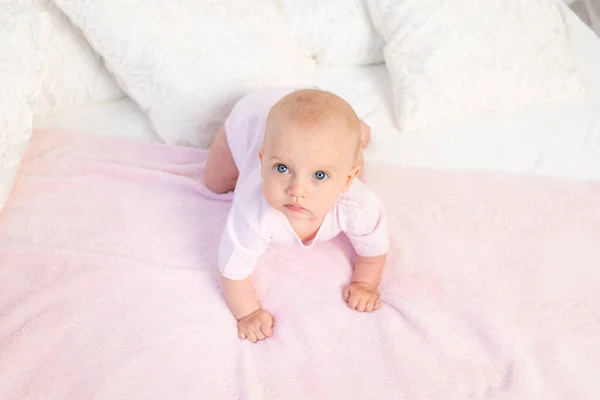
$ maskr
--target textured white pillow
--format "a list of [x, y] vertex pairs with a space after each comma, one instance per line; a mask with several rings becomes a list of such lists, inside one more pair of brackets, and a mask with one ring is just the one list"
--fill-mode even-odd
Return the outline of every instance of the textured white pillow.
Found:
[[397, 123], [401, 130], [408, 131], [437, 126], [478, 113], [517, 109], [536, 103], [575, 100], [585, 96], [585, 90], [568, 45], [566, 29], [558, 6], [553, 0], [499, 0], [491, 1], [469, 0], [369, 0], [369, 6], [375, 26], [386, 41], [384, 54], [392, 82]]
[[383, 40], [381, 36], [375, 29], [365, 0], [283, 0], [284, 9], [291, 24], [304, 49], [322, 65], [360, 65], [375, 64], [383, 62]]
[[119, 84], [148, 115], [157, 133], [166, 143], [206, 147], [236, 100], [254, 87], [266, 85], [296, 84], [315, 66], [314, 60], [306, 57], [286, 22], [278, 0], [144, 0], [55, 0], [55, 2], [83, 32], [91, 45], [104, 59], [108, 68], [116, 77]]
[[40, 117], [58, 113], [72, 109], [114, 100], [124, 97], [114, 78], [105, 67], [101, 59], [91, 48], [79, 30], [73, 26], [66, 16], [49, 0], [34, 0], [34, 4], [37, 10], [48, 12], [50, 16], [50, 28], [49, 33], [42, 48], [43, 67], [42, 90], [35, 114]]
[[33, 9], [30, 1], [23, 0], [17, 4], [0, 4], [0, 190], [0, 211], [2, 210], [11, 191], [23, 156], [27, 148], [31, 135], [33, 111], [37, 103], [41, 79], [41, 73], [40, 42], [47, 32], [49, 16]]

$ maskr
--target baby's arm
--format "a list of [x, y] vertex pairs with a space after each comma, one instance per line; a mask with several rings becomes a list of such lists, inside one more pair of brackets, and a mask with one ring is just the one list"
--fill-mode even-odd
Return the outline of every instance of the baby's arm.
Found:
[[377, 288], [381, 278], [386, 259], [386, 254], [377, 256], [368, 257], [357, 255], [351, 283], [344, 288], [343, 293], [344, 299], [350, 308], [362, 312], [371, 312], [380, 308], [379, 294]]
[[221, 274], [222, 286], [226, 302], [232, 314], [237, 321], [238, 335], [241, 339], [247, 339], [254, 343], [272, 335], [273, 319], [271, 315], [263, 310], [257, 298], [251, 278], [251, 274], [260, 256], [266, 251], [268, 243], [260, 232], [255, 229], [257, 224], [248, 220], [247, 216], [252, 214], [244, 213], [245, 210], [239, 208], [234, 204], [227, 219], [226, 228], [219, 246], [219, 267]]
[[274, 323], [272, 315], [262, 309], [255, 293], [254, 286], [250, 277], [240, 280], [234, 280], [222, 277], [223, 288], [226, 301], [231, 312], [238, 322], [238, 335], [240, 339], [247, 339], [254, 343], [272, 335], [272, 330]]
[[242, 280], [234, 280], [222, 277], [223, 288], [226, 301], [228, 306], [234, 317], [238, 320], [253, 313], [261, 308], [254, 290], [254, 287], [250, 277]]
[[[350, 284], [343, 288], [343, 297], [350, 308], [362, 312], [371, 312], [380, 308], [379, 294], [377, 288], [380, 282], [385, 264], [389, 247], [389, 239], [385, 219], [385, 211], [381, 202], [361, 181], [355, 181], [348, 198], [343, 200], [350, 206], [344, 208], [343, 220], [345, 224], [345, 232], [352, 244], [357, 255]], [[356, 196], [354, 201], [351, 196]]]
[[352, 282], [363, 283], [375, 287], [379, 284], [385, 263], [387, 254], [371, 257], [366, 257], [358, 255], [356, 261], [352, 278]]

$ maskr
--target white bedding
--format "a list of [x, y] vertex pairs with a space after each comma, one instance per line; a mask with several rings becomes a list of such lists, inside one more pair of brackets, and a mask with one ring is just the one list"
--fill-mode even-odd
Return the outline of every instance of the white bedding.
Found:
[[[585, 101], [555, 104], [542, 104], [515, 112], [507, 112], [482, 116], [448, 126], [444, 130], [432, 129], [401, 135], [394, 123], [390, 80], [385, 65], [362, 67], [320, 67], [309, 79], [312, 83], [339, 94], [354, 106], [358, 114], [370, 124], [373, 130], [373, 142], [366, 154], [366, 160], [445, 168], [499, 170], [518, 172], [532, 172], [581, 179], [600, 179], [600, 39], [565, 5], [563, 10], [570, 37], [570, 44], [580, 68], [587, 82], [589, 96]], [[130, 99], [125, 99], [35, 121], [35, 127], [65, 129], [87, 133], [152, 140], [158, 140], [151, 127], [148, 119]]]
[[34, 128], [39, 128], [55, 130], [67, 130], [82, 134], [86, 133], [105, 136], [116, 136], [151, 141], [159, 141], [158, 137], [154, 132], [148, 118], [130, 98], [126, 97], [119, 100], [80, 109], [72, 112], [59, 114], [34, 120]]

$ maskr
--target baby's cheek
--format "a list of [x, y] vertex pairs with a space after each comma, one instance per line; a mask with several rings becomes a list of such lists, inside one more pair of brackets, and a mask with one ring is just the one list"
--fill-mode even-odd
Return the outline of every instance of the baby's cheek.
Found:
[[275, 206], [275, 204], [278, 200], [279, 196], [278, 194], [279, 190], [278, 187], [277, 182], [273, 182], [272, 180], [266, 180], [263, 184], [263, 193], [266, 200], [270, 205]]
[[314, 197], [318, 204], [320, 209], [325, 213], [331, 211], [337, 202], [339, 198], [339, 189], [332, 187], [328, 187], [326, 188], [322, 188], [316, 191]]

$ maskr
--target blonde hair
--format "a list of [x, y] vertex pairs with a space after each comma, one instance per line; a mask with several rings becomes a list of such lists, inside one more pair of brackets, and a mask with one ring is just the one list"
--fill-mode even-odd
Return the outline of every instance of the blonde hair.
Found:
[[301, 128], [306, 128], [307, 132], [312, 127], [328, 123], [343, 124], [347, 127], [346, 131], [355, 142], [357, 155], [360, 149], [360, 120], [351, 106], [344, 100], [340, 97], [330, 92], [317, 89], [302, 89], [293, 92], [285, 96], [276, 103], [271, 109], [267, 118], [267, 133], [269, 124], [273, 119], [284, 118], [291, 120]]

